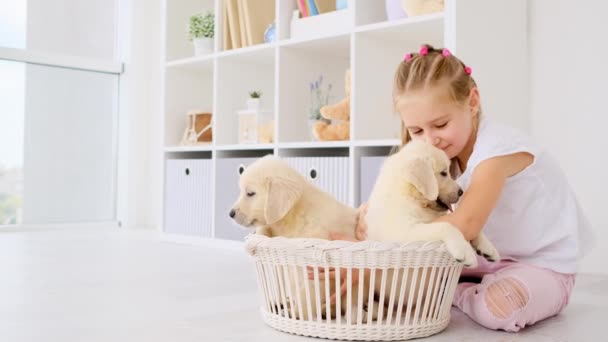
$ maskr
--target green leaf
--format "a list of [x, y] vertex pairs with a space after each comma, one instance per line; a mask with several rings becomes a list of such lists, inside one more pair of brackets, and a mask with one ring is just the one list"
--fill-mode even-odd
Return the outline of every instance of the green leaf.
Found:
[[191, 40], [195, 38], [214, 38], [214, 16], [213, 12], [209, 11], [205, 14], [196, 14], [190, 17], [189, 22], [188, 38]]

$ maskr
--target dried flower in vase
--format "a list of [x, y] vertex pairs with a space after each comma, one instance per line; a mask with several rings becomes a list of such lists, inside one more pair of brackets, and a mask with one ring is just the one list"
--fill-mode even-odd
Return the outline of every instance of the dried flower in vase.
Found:
[[318, 80], [309, 83], [310, 91], [310, 97], [309, 120], [327, 120], [321, 115], [320, 110], [322, 106], [328, 105], [330, 93], [332, 88], [331, 82], [324, 90], [323, 85], [323, 77], [324, 76], [320, 75]]

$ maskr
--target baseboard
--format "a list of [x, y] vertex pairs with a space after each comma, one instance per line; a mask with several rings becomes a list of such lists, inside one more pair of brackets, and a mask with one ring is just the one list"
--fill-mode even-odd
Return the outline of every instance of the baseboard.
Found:
[[158, 233], [158, 238], [162, 241], [173, 243], [201, 246], [212, 248], [227, 249], [227, 250], [244, 251], [245, 245], [244, 241], [227, 240], [223, 239], [211, 238], [195, 236], [191, 236], [172, 234], [161, 232]]
[[102, 222], [75, 222], [63, 223], [41, 224], [30, 224], [8, 225], [0, 225], [0, 232], [13, 232], [36, 231], [61, 230], [67, 230], [76, 229], [80, 230], [85, 229], [105, 229], [118, 228], [119, 226], [118, 221], [104, 221]]

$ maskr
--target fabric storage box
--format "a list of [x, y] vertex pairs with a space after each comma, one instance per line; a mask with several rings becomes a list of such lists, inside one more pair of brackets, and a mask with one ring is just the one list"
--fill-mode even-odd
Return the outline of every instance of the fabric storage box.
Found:
[[331, 194], [342, 203], [349, 204], [349, 162], [348, 157], [325, 157], [293, 157], [283, 158], [289, 165], [293, 167], [306, 177], [311, 182], [321, 189]]
[[208, 159], [167, 159], [166, 163], [165, 182], [165, 200], [164, 231], [168, 233], [212, 237], [212, 162]]
[[360, 159], [360, 201], [359, 205], [364, 202], [367, 202], [374, 186], [382, 165], [387, 157], [383, 156], [362, 156]]
[[218, 238], [243, 241], [245, 236], [249, 233], [253, 231], [241, 226], [229, 217], [229, 212], [239, 196], [239, 181], [240, 173], [249, 165], [260, 158], [218, 158], [216, 161], [216, 185], [215, 228], [215, 237]]

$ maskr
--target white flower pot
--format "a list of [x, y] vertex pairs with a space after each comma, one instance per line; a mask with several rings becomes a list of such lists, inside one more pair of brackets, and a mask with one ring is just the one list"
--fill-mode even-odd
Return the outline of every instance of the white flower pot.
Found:
[[214, 48], [214, 39], [212, 38], [195, 38], [193, 40], [195, 52], [195, 56], [197, 56], [209, 54], [213, 52]]
[[258, 110], [260, 106], [260, 99], [258, 98], [249, 98], [247, 101], [247, 108], [250, 110]]

